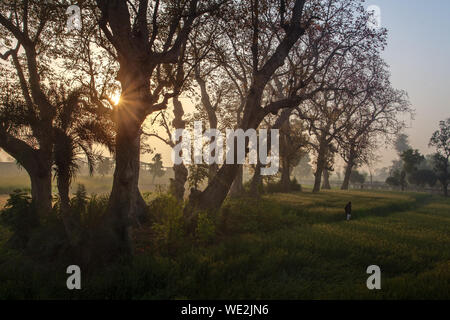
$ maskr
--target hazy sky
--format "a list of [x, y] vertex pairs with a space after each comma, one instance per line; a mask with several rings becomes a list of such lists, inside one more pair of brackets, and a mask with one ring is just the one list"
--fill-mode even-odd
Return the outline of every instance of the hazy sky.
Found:
[[[397, 88], [407, 90], [412, 106], [416, 110], [415, 118], [410, 124], [410, 128], [405, 131], [410, 137], [410, 142], [413, 147], [418, 149], [423, 153], [429, 153], [434, 150], [428, 148], [428, 142], [433, 132], [437, 130], [439, 121], [450, 117], [450, 0], [380, 0], [374, 1], [368, 0], [366, 4], [379, 6], [381, 11], [381, 25], [389, 30], [388, 39], [388, 46], [384, 54], [385, 59], [391, 68], [393, 85]], [[392, 149], [382, 150], [382, 166], [388, 165], [396, 156]]]

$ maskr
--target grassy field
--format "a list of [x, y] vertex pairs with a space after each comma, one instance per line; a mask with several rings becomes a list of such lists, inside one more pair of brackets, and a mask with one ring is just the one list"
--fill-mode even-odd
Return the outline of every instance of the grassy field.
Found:
[[[187, 241], [173, 251], [162, 250], [157, 246], [150, 226], [136, 231], [136, 256], [131, 265], [113, 265], [98, 274], [83, 278], [83, 290], [70, 293], [65, 287], [66, 274], [63, 266], [44, 266], [33, 264], [25, 257], [4, 248], [0, 250], [0, 298], [56, 298], [183, 299], [436, 299], [450, 299], [450, 200], [428, 194], [354, 191], [346, 192], [334, 190], [313, 194], [308, 191], [302, 193], [266, 195], [261, 201], [246, 199], [228, 201], [222, 210], [214, 237], [209, 244]], [[368, 291], [366, 268], [370, 265], [378, 265], [381, 269], [381, 290]], [[350, 199], [353, 205], [353, 220], [345, 221], [343, 208]], [[3, 229], [0, 243], [7, 238], [7, 231]]]
[[[89, 194], [105, 194], [110, 193], [113, 179], [112, 175], [102, 176], [97, 174], [93, 176], [85, 175], [77, 175], [71, 186], [71, 194], [75, 193], [78, 184], [83, 184]], [[17, 189], [26, 190], [30, 190], [30, 179], [25, 173], [17, 176], [8, 177], [0, 175], [0, 209], [3, 208], [10, 193]], [[168, 187], [169, 182], [168, 178], [170, 175], [161, 178], [157, 178], [153, 181], [152, 177], [146, 172], [141, 172], [141, 175], [139, 183], [140, 190], [144, 193], [161, 189], [165, 191]], [[57, 193], [56, 184], [54, 180], [53, 187], [53, 191], [56, 196]]]

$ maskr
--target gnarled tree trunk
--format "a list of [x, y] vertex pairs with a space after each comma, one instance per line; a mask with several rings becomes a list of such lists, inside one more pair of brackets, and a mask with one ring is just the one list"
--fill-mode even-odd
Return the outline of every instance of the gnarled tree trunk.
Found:
[[113, 180], [113, 184], [107, 210], [107, 246], [109, 247], [107, 259], [121, 255], [128, 256], [132, 254], [131, 231], [132, 222], [139, 221], [139, 216], [143, 210], [144, 203], [138, 187], [140, 167], [140, 147], [141, 126], [146, 117], [146, 109], [149, 103], [144, 99], [147, 95], [149, 82], [148, 78], [141, 66], [124, 63], [120, 68], [117, 79], [121, 82], [122, 90], [121, 100], [115, 111], [116, 134], [115, 143], [115, 155], [116, 165]]

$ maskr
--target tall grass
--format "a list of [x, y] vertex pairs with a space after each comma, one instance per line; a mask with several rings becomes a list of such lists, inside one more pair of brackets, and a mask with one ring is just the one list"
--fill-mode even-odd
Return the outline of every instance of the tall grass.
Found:
[[[450, 199], [418, 193], [369, 192], [357, 191], [344, 192], [332, 190], [320, 194], [300, 193], [266, 195], [262, 200], [243, 199], [228, 201], [216, 216], [213, 232], [205, 231], [211, 241], [204, 242], [178, 233], [180, 209], [174, 202], [171, 207], [163, 205], [168, 199], [153, 203], [154, 222], [135, 231], [136, 256], [131, 264], [116, 264], [82, 279], [82, 291], [70, 291], [65, 288], [65, 265], [42, 266], [17, 252], [0, 249], [0, 298], [24, 298], [177, 299], [427, 299], [450, 299], [450, 235], [448, 231], [450, 223]], [[379, 265], [382, 273], [382, 290], [369, 291], [366, 287], [366, 267], [373, 264]], [[355, 219], [345, 222], [344, 207], [348, 201], [352, 201]], [[173, 250], [164, 250], [163, 239], [175, 241], [174, 235], [182, 240]]]

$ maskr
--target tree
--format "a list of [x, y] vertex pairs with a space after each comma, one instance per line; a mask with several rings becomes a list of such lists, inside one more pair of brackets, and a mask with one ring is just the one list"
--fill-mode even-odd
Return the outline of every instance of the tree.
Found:
[[189, 168], [189, 172], [188, 181], [190, 188], [196, 190], [194, 191], [198, 191], [199, 187], [199, 184], [203, 182], [208, 176], [209, 172], [208, 167], [206, 164], [199, 164], [195, 165], [191, 165]]
[[440, 129], [434, 132], [430, 140], [429, 145], [436, 148], [437, 152], [434, 156], [434, 166], [438, 179], [443, 187], [444, 195], [448, 197], [448, 186], [450, 178], [449, 168], [450, 150], [450, 117], [444, 121], [440, 121], [439, 125]]
[[437, 177], [437, 178], [441, 184], [443, 189], [444, 196], [448, 197], [448, 186], [450, 179], [450, 175], [449, 171], [450, 165], [448, 158], [445, 157], [439, 153], [434, 154], [434, 169], [436, 173]]
[[111, 257], [119, 255], [131, 255], [132, 249], [129, 232], [130, 228], [128, 221], [137, 215], [142, 201], [138, 186], [140, 159], [141, 127], [148, 115], [166, 108], [169, 99], [178, 95], [177, 88], [174, 88], [169, 76], [165, 73], [164, 66], [177, 63], [185, 45], [196, 18], [214, 9], [218, 9], [221, 2], [192, 0], [186, 1], [155, 1], [141, 0], [136, 2], [113, 0], [97, 0], [91, 11], [103, 32], [98, 42], [106, 43], [112, 48], [108, 52], [118, 63], [117, 79], [121, 86], [121, 97], [114, 116], [116, 126], [115, 143], [116, 164], [107, 213], [110, 232], [109, 249], [105, 249]]
[[425, 158], [417, 149], [413, 150], [414, 149], [409, 149], [405, 151], [400, 155], [400, 156], [403, 162], [403, 168], [406, 173], [410, 175], [411, 174], [418, 170], [419, 165], [425, 160]]
[[54, 160], [60, 204], [60, 208], [67, 235], [71, 241], [75, 240], [81, 217], [71, 210], [69, 194], [70, 185], [78, 169], [77, 159], [81, 156], [86, 156], [90, 174], [93, 174], [97, 156], [93, 149], [94, 142], [102, 145], [112, 150], [114, 141], [112, 135], [112, 130], [111, 123], [96, 115], [95, 108], [89, 107], [86, 101], [82, 99], [81, 91], [74, 91], [67, 94], [64, 87], [55, 88], [50, 98], [53, 103], [56, 107], [56, 114], [54, 122]]
[[366, 177], [366, 175], [362, 174], [357, 170], [353, 170], [350, 177], [350, 181], [351, 183], [355, 183], [364, 184]]
[[97, 171], [100, 175], [104, 176], [109, 174], [111, 171], [114, 165], [114, 163], [110, 158], [106, 157], [101, 157], [97, 165]]
[[[268, 114], [276, 114], [283, 109], [296, 107], [327, 86], [327, 71], [329, 66], [341, 57], [356, 54], [372, 54], [382, 48], [386, 31], [382, 29], [375, 31], [367, 28], [367, 15], [362, 7], [353, 0], [343, 1], [326, 0], [317, 2], [295, 1], [279, 1], [249, 2], [240, 2], [233, 7], [234, 16], [225, 16], [229, 27], [233, 22], [232, 39], [229, 48], [226, 41], [220, 44], [230, 51], [229, 57], [235, 51], [245, 54], [245, 60], [251, 67], [249, 86], [243, 105], [240, 128], [245, 131], [249, 129], [256, 129]], [[221, 206], [238, 171], [239, 165], [227, 164], [222, 166], [204, 191], [185, 210], [186, 220], [191, 221], [198, 209], [212, 211]], [[276, 93], [271, 90], [269, 85], [276, 76], [281, 76], [281, 82], [286, 94], [284, 99], [279, 99]], [[297, 42], [302, 37], [302, 43]]]
[[375, 180], [378, 181], [385, 181], [389, 176], [389, 167], [381, 167], [383, 168], [379, 168], [375, 169]]
[[152, 176], [152, 183], [154, 183], [155, 178], [163, 176], [165, 173], [165, 171], [163, 167], [162, 157], [161, 154], [157, 153], [153, 158], [153, 164], [152, 162], [149, 166], [149, 171]]
[[[346, 164], [346, 168], [343, 182], [341, 187], [342, 191], [348, 189], [349, 180], [352, 169], [355, 166], [366, 164], [374, 159], [374, 154], [377, 147], [377, 143], [379, 138], [389, 139], [400, 131], [405, 126], [403, 121], [401, 121], [399, 115], [411, 113], [407, 94], [403, 91], [392, 88], [390, 81], [390, 75], [386, 63], [374, 56], [366, 68], [365, 76], [360, 78], [360, 81], [362, 86], [361, 93], [368, 89], [368, 94], [356, 96], [352, 99], [354, 103], [360, 103], [360, 107], [351, 115], [348, 124], [343, 133], [338, 136], [338, 141], [340, 148], [340, 154]], [[398, 137], [396, 142], [400, 141]]]
[[305, 133], [304, 123], [298, 119], [288, 120], [282, 125], [280, 132], [280, 148], [281, 168], [282, 170], [280, 183], [282, 192], [287, 192], [291, 191], [291, 187], [292, 185], [290, 176], [293, 168], [297, 165], [302, 157], [305, 153], [305, 148], [307, 144], [308, 137]]
[[[233, 23], [233, 34], [230, 40], [230, 51], [243, 52], [250, 57], [251, 64], [251, 80], [245, 99], [242, 104], [242, 118], [239, 124], [242, 130], [257, 129], [263, 118], [273, 110], [261, 107], [263, 95], [267, 84], [277, 69], [282, 66], [291, 49], [300, 37], [306, 30], [310, 21], [304, 17], [305, 1], [296, 0], [289, 9], [291, 13], [290, 22], [284, 21], [287, 12], [276, 10], [274, 5], [271, 1], [263, 2], [267, 6], [263, 6], [258, 2], [241, 2], [234, 4], [230, 12], [234, 15], [225, 15], [223, 18], [228, 20], [224, 31]], [[204, 191], [196, 197], [195, 201], [189, 201], [190, 206], [185, 209], [185, 216], [189, 224], [193, 226], [195, 217], [195, 208], [203, 210], [212, 210], [221, 206], [239, 170], [239, 164], [226, 164], [222, 166]], [[271, 24], [283, 27], [284, 34], [282, 38], [276, 41], [264, 41], [264, 45], [260, 42], [261, 37], [266, 31], [274, 34]], [[264, 23], [259, 19], [265, 19], [273, 22], [270, 24]], [[249, 39], [250, 44], [245, 40]], [[267, 56], [261, 56], [262, 53]]]
[[437, 181], [437, 177], [433, 170], [425, 169], [419, 169], [414, 172], [413, 172], [409, 178], [409, 182], [410, 182], [423, 188], [426, 185], [430, 185], [428, 186], [433, 187], [435, 185]]
[[[48, 94], [51, 90], [47, 84], [56, 82], [59, 78], [52, 72], [52, 47], [48, 44], [55, 40], [54, 33], [59, 33], [62, 24], [50, 23], [51, 17], [60, 16], [64, 14], [54, 1], [43, 4], [36, 1], [23, 1], [19, 3], [12, 1], [5, 1], [0, 3], [0, 34], [2, 41], [0, 58], [11, 63], [1, 65], [2, 71], [5, 76], [0, 114], [0, 147], [17, 160], [30, 176], [32, 201], [37, 210], [34, 214], [39, 215], [44, 215], [50, 212], [52, 205], [51, 183], [53, 158], [53, 121], [56, 115], [56, 109], [50, 100]], [[48, 32], [51, 25], [53, 29], [52, 36]]]
[[407, 150], [412, 149], [412, 148], [409, 143], [409, 139], [407, 134], [402, 133], [400, 134], [399, 134], [394, 142], [394, 145], [395, 149], [399, 155], [400, 155]]
[[397, 170], [392, 171], [390, 176], [386, 179], [386, 183], [389, 185], [399, 187], [401, 187], [401, 190], [404, 191], [407, 185], [406, 178], [406, 173], [404, 170], [400, 170], [396, 169]]
[[334, 155], [338, 150], [347, 164], [342, 189], [347, 189], [352, 168], [363, 163], [364, 159], [374, 147], [376, 141], [375, 136], [380, 132], [386, 133], [396, 128], [398, 121], [396, 117], [398, 112], [407, 108], [403, 105], [402, 92], [398, 92], [391, 88], [389, 82], [389, 73], [385, 64], [377, 53], [369, 56], [338, 60], [327, 80], [333, 84], [333, 90], [319, 93], [311, 99], [311, 103], [306, 103], [301, 112], [301, 117], [308, 120], [311, 133], [315, 136], [315, 141], [312, 145], [316, 153], [316, 168], [313, 192], [319, 192], [322, 175], [324, 179], [324, 187], [330, 188], [328, 180], [328, 171], [332, 169]]
[[[262, 165], [261, 161], [258, 161], [255, 167], [253, 176], [251, 181], [250, 190], [250, 194], [254, 197], [260, 197], [260, 192], [263, 188], [263, 178], [261, 174], [261, 169], [263, 165]], [[293, 111], [290, 109], [286, 109], [281, 112], [279, 116], [276, 117], [275, 122], [271, 125], [270, 119], [264, 119], [267, 127], [271, 129], [276, 129], [280, 130], [284, 123], [288, 121]], [[268, 131], [267, 137], [267, 141], [271, 141], [271, 131]], [[271, 143], [267, 147], [267, 152], [271, 152]], [[279, 146], [282, 148], [288, 144], [286, 142], [283, 146]]]
[[4, 83], [6, 87], [2, 99], [0, 127], [0, 146], [13, 156], [25, 169], [31, 178], [33, 204], [37, 209], [36, 213], [41, 216], [51, 212], [52, 204], [51, 181], [53, 164], [57, 182], [61, 215], [68, 238], [72, 241], [76, 223], [71, 214], [69, 196], [70, 183], [78, 167], [76, 162], [79, 154], [86, 155], [92, 170], [94, 161], [93, 143], [99, 142], [111, 146], [113, 141], [109, 134], [111, 129], [108, 121], [103, 122], [95, 105], [83, 98], [85, 92], [73, 85], [73, 81], [68, 74], [61, 72], [62, 63], [58, 60], [57, 55], [65, 56], [63, 33], [66, 6], [58, 1], [47, 1], [43, 3], [38, 1], [27, 0], [19, 2], [9, 1], [0, 4], [0, 32], [6, 51], [1, 58], [12, 63], [3, 70], [9, 77]]
[[400, 186], [402, 191], [404, 191], [407, 185], [407, 181], [414, 183], [414, 178], [411, 179], [416, 173], [420, 165], [424, 162], [425, 158], [418, 150], [408, 149], [400, 153], [400, 158], [401, 162], [397, 161], [394, 162], [394, 166], [391, 168], [391, 172], [390, 177], [386, 178], [386, 183], [395, 186]]

